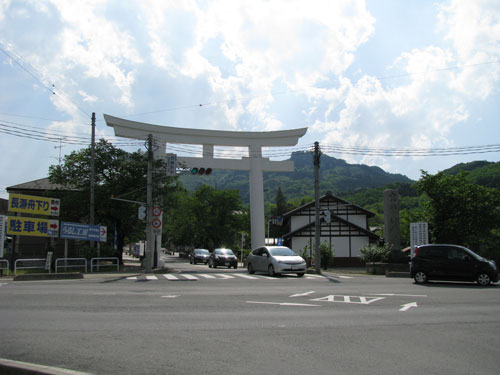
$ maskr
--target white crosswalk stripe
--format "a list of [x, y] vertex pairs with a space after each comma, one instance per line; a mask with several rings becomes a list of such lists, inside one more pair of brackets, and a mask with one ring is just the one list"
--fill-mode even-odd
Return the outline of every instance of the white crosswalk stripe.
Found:
[[[273, 277], [263, 274], [258, 274], [252, 275], [245, 273], [205, 273], [197, 274], [181, 273], [171, 274], [168, 273], [164, 274], [152, 275], [132, 276], [125, 278], [128, 280], [142, 281], [146, 280], [151, 281], [156, 281], [161, 279], [161, 276], [169, 281], [199, 281], [200, 279], [217, 280], [228, 280], [237, 278], [241, 278], [249, 280], [281, 280], [285, 279], [290, 280], [302, 280], [302, 277], [284, 275], [277, 277]], [[351, 276], [326, 276], [322, 275], [308, 274], [303, 278], [310, 280], [324, 280], [330, 278], [354, 278]]]
[[200, 274], [198, 275], [208, 279], [216, 279], [216, 277], [212, 275], [208, 274]]
[[187, 279], [188, 280], [199, 280], [199, 278], [195, 276], [188, 274], [181, 274], [179, 275]]
[[233, 275], [247, 279], [258, 279], [258, 277], [249, 275], [247, 274], [245, 274], [237, 273]]
[[164, 277], [169, 280], [179, 280], [177, 276], [170, 274], [163, 274]]
[[227, 274], [215, 274], [218, 276], [223, 279], [231, 279], [235, 277]]

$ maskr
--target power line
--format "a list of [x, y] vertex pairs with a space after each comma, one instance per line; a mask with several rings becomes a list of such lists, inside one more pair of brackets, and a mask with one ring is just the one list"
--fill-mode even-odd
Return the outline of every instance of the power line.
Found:
[[[67, 94], [65, 94], [63, 90], [58, 88], [56, 93], [55, 83], [50, 84], [50, 86], [44, 82], [34, 73], [25, 66], [25, 64], [29, 64], [33, 71], [35, 71], [39, 76], [43, 76], [34, 66], [26, 62], [23, 64], [20, 60], [24, 60], [21, 56], [16, 53], [11, 46], [9, 49], [10, 53], [0, 45], [0, 50], [12, 61], [24, 71], [28, 74], [36, 81], [52, 94], [55, 95], [64, 100], [68, 103], [75, 106], [79, 112], [83, 114], [85, 118], [90, 118], [90, 115], [86, 112], [79, 106], [71, 101], [71, 100]], [[13, 56], [14, 53], [18, 56]]]
[[[500, 144], [479, 145], [443, 148], [419, 148], [411, 147], [398, 148], [376, 147], [348, 146], [340, 144], [321, 144], [322, 151], [332, 154], [342, 154], [366, 156], [411, 157], [449, 156], [479, 154], [500, 152]], [[48, 130], [41, 128], [8, 121], [0, 121], [0, 133], [6, 134], [18, 137], [54, 142], [58, 144], [89, 145], [89, 134], [64, 132], [53, 130]], [[263, 156], [268, 157], [285, 157], [295, 152], [312, 152], [312, 145], [304, 145], [300, 146], [263, 149]], [[202, 155], [202, 145], [170, 144], [167, 139], [155, 138], [155, 142], [168, 143], [168, 149], [180, 153], [191, 155]], [[248, 150], [242, 147], [231, 148], [225, 149], [219, 149], [215, 148], [211, 156], [216, 158], [233, 157], [249, 157]], [[116, 146], [142, 146], [143, 140], [134, 140], [112, 136], [100, 137]]]

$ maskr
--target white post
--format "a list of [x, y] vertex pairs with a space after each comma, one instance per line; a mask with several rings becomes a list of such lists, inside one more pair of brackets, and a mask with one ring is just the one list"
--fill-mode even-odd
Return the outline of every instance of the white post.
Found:
[[261, 147], [255, 146], [249, 148], [250, 165], [249, 182], [251, 215], [251, 247], [254, 248], [265, 245], [265, 226], [264, 203], [263, 175]]

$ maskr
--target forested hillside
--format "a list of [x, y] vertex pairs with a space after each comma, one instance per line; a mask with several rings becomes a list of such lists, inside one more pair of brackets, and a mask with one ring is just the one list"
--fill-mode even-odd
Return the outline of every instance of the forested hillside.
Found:
[[[363, 189], [380, 187], [393, 183], [409, 183], [414, 182], [404, 175], [388, 173], [378, 167], [356, 164], [349, 164], [343, 160], [322, 154], [320, 170], [320, 190], [323, 195], [326, 191], [330, 191], [335, 195], [341, 193], [358, 191]], [[264, 190], [266, 203], [273, 203], [279, 187], [288, 200], [295, 201], [314, 197], [314, 171], [312, 153], [293, 153], [291, 157], [295, 165], [295, 172], [264, 173]], [[193, 191], [198, 186], [204, 183], [219, 189], [234, 189], [239, 190], [241, 198], [244, 204], [249, 204], [249, 189], [248, 172], [230, 171], [215, 171], [209, 176], [194, 176], [186, 175], [182, 176], [181, 181], [188, 190]]]
[[447, 174], [456, 175], [461, 171], [465, 171], [469, 172], [468, 179], [472, 182], [487, 187], [500, 189], [500, 162], [475, 161], [468, 163], [462, 163], [458, 164], [453, 167], [443, 171], [443, 173]]

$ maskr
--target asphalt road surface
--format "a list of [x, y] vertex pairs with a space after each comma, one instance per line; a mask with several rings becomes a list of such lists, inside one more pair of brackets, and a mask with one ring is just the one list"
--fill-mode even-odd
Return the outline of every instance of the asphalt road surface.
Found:
[[262, 274], [250, 275], [243, 269], [210, 269], [206, 266], [177, 263], [173, 273], [76, 280], [27, 282], [0, 281], [0, 357], [15, 360], [99, 374], [417, 374], [500, 374], [500, 286], [483, 287], [464, 283], [430, 283], [424, 286], [416, 285], [409, 279], [336, 273], [323, 276], [309, 275], [299, 278], [294, 275], [270, 278]]

